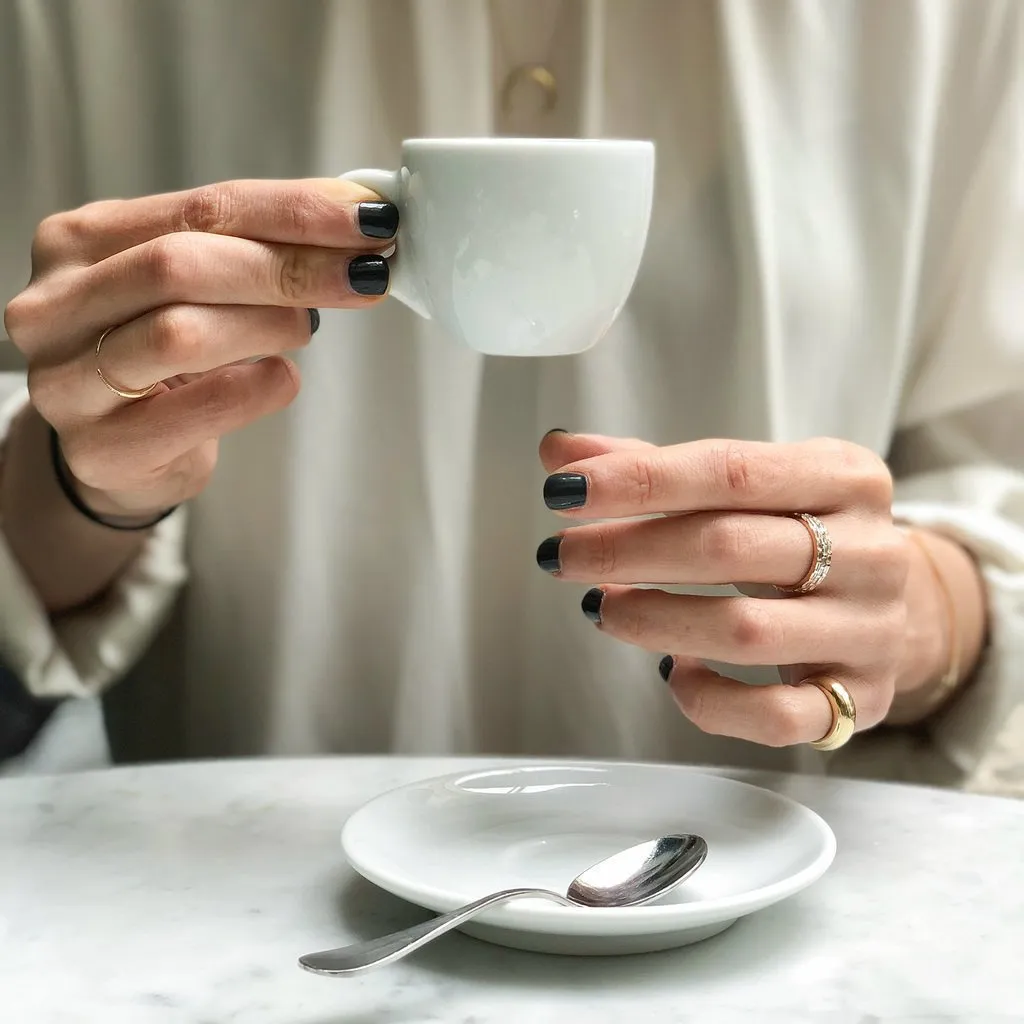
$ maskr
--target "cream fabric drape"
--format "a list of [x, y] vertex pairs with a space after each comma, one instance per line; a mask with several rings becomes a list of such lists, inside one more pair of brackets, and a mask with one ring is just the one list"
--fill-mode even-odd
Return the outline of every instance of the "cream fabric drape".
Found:
[[[1024, 383], [1024, 153], [1020, 4], [993, 0], [723, 1], [233, 0], [3, 0], [0, 16], [0, 298], [23, 285], [33, 224], [48, 212], [102, 196], [133, 195], [238, 176], [334, 175], [354, 166], [394, 165], [403, 136], [508, 133], [650, 137], [658, 143], [657, 197], [648, 250], [632, 299], [608, 338], [582, 358], [532, 361], [488, 360], [453, 344], [394, 303], [363, 313], [326, 312], [314, 344], [300, 357], [306, 385], [290, 411], [226, 439], [216, 480], [184, 517], [168, 520], [104, 607], [49, 625], [8, 553], [0, 547], [0, 654], [37, 694], [108, 692], [108, 716], [116, 753], [126, 757], [337, 751], [549, 753], [826, 768], [813, 751], [773, 751], [702, 735], [675, 713], [650, 656], [599, 636], [578, 612], [577, 593], [536, 570], [533, 549], [556, 525], [541, 504], [536, 442], [549, 427], [639, 436], [662, 444], [709, 435], [787, 440], [834, 434], [893, 455], [908, 516], [950, 530], [980, 558], [989, 588], [994, 632], [981, 675], [933, 731], [865, 736], [828, 762], [833, 770], [939, 781], [1008, 780], [1011, 718], [1024, 699], [1024, 492], [1021, 396]], [[496, 100], [512, 66], [528, 60], [548, 65], [560, 86], [551, 111], [528, 88], [516, 89], [504, 110]], [[191, 581], [171, 611], [187, 565]]]

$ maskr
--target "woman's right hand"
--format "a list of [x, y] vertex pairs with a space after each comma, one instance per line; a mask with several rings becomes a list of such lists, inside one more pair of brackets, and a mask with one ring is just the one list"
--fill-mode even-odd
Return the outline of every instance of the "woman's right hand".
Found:
[[[283, 354], [308, 343], [317, 307], [363, 307], [388, 291], [388, 264], [383, 257], [397, 228], [397, 210], [363, 187], [333, 178], [296, 181], [234, 181], [173, 194], [93, 203], [43, 221], [33, 242], [31, 283], [6, 307], [7, 334], [27, 358], [30, 396], [38, 413], [57, 430], [65, 460], [87, 505], [100, 514], [146, 517], [198, 494], [216, 464], [219, 437], [289, 405], [300, 387], [297, 369]], [[104, 384], [96, 369], [120, 390], [135, 391], [160, 382], [144, 399], [123, 399]], [[97, 341], [108, 331], [97, 356]]]

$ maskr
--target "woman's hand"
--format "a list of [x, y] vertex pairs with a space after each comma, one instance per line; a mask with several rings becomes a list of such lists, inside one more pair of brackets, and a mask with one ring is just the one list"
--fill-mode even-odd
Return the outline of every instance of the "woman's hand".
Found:
[[[671, 654], [661, 663], [682, 712], [704, 731], [779, 746], [818, 741], [832, 728], [832, 706], [816, 686], [752, 686], [721, 677], [704, 666], [703, 659], [741, 665], [779, 665], [788, 683], [826, 675], [844, 685], [856, 704], [858, 730], [885, 721], [897, 693], [919, 695], [946, 671], [950, 639], [934, 571], [892, 519], [892, 479], [883, 461], [864, 448], [834, 440], [773, 444], [710, 440], [659, 448], [644, 443], [553, 432], [542, 441], [541, 457], [548, 472], [544, 501], [563, 516], [606, 521], [576, 526], [541, 544], [537, 562], [563, 580], [599, 584], [584, 597], [583, 610], [606, 634], [655, 652]], [[806, 578], [814, 553], [809, 531], [792, 513], [812, 513], [824, 523], [833, 545], [831, 570], [818, 589], [802, 595], [721, 597], [683, 596], [632, 584], [725, 584], [791, 587]], [[981, 643], [977, 636], [965, 646], [973, 662]], [[980, 584], [966, 597], [980, 601]]]
[[[44, 220], [34, 240], [31, 284], [8, 305], [4, 320], [9, 336], [27, 358], [30, 396], [35, 409], [58, 433], [63, 453], [84, 503], [100, 514], [143, 518], [197, 494], [215, 466], [219, 437], [287, 406], [300, 387], [296, 368], [283, 354], [306, 344], [318, 321], [317, 307], [358, 307], [373, 302], [388, 289], [388, 265], [380, 254], [397, 228], [397, 211], [363, 188], [347, 182], [327, 179], [300, 181], [235, 181], [184, 192], [130, 200], [99, 202]], [[122, 397], [105, 385], [103, 377], [121, 391], [153, 390], [140, 399]]]

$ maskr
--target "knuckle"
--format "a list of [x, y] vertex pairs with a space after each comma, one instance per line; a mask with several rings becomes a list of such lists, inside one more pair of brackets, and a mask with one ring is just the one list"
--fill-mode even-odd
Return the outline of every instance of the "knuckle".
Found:
[[763, 607], [764, 602], [754, 599], [734, 598], [728, 638], [735, 647], [749, 656], [762, 656], [770, 658], [772, 653], [778, 646], [778, 628], [774, 618], [768, 609]]
[[622, 480], [627, 502], [632, 506], [640, 509], [650, 506], [657, 507], [665, 490], [665, 470], [657, 455], [649, 451], [631, 455], [622, 467]]
[[843, 482], [845, 491], [855, 502], [873, 507], [891, 507], [894, 487], [891, 471], [883, 458], [861, 445], [835, 438], [819, 438], [812, 443], [817, 453], [831, 468], [831, 472]]
[[275, 219], [288, 226], [289, 236], [300, 240], [313, 238], [319, 233], [326, 219], [332, 216], [332, 212], [316, 194], [300, 189], [279, 196], [277, 201], [280, 206]]
[[614, 575], [619, 561], [616, 542], [612, 528], [605, 524], [596, 524], [592, 529], [586, 543], [582, 545], [578, 559], [574, 556], [573, 561], [587, 577], [604, 579]]
[[730, 493], [745, 494], [749, 491], [751, 482], [749, 461], [744, 451], [736, 446], [727, 446], [723, 454], [723, 473], [727, 488]]
[[124, 204], [122, 200], [101, 200], [72, 209], [49, 215], [40, 222], [34, 235], [31, 248], [33, 268], [39, 270], [80, 256], [88, 251], [90, 241], [103, 224], [115, 217]]
[[148, 341], [153, 352], [160, 361], [176, 365], [183, 364], [191, 365], [192, 358], [202, 343], [202, 314], [197, 308], [186, 305], [173, 305], [160, 308], [151, 315]]
[[4, 310], [4, 327], [8, 337], [21, 349], [45, 316], [45, 306], [42, 296], [37, 289], [30, 287], [17, 295], [9, 301]]
[[52, 412], [59, 408], [57, 384], [53, 374], [47, 368], [29, 365], [27, 376], [27, 386], [30, 402], [45, 420], [51, 421]]
[[25, 355], [31, 358], [37, 351], [42, 351], [53, 345], [58, 329], [65, 330], [67, 325], [62, 326], [63, 317], [55, 312], [66, 303], [68, 295], [73, 292], [76, 282], [62, 271], [55, 271], [29, 285], [9, 301], [4, 309], [3, 326], [10, 341]]
[[747, 498], [753, 490], [753, 469], [750, 455], [742, 445], [734, 443], [725, 443], [711, 448], [708, 454], [711, 478], [721, 481], [724, 492], [740, 500]]
[[197, 270], [198, 255], [196, 246], [188, 236], [177, 234], [167, 234], [154, 239], [146, 246], [142, 258], [142, 272], [151, 286], [163, 295], [172, 295], [177, 293], [194, 278]]
[[869, 506], [888, 509], [892, 505], [894, 486], [891, 471], [883, 459], [867, 449], [858, 448], [856, 454], [851, 455], [847, 465], [850, 479], [851, 491], [863, 503]]
[[179, 216], [181, 228], [185, 231], [196, 233], [226, 233], [231, 223], [235, 204], [235, 190], [230, 182], [198, 187], [187, 192], [182, 198]]
[[894, 495], [894, 483], [891, 471], [881, 458], [873, 456], [873, 465], [866, 468], [859, 480], [858, 490], [864, 502], [872, 507], [889, 510], [892, 506]]
[[307, 250], [297, 246], [282, 246], [279, 251], [279, 259], [277, 273], [277, 287], [282, 298], [288, 302], [303, 302], [314, 290], [315, 274], [314, 269], [307, 255]]
[[81, 214], [68, 211], [49, 215], [40, 222], [34, 234], [31, 250], [32, 267], [43, 266], [57, 262], [72, 248], [80, 233], [73, 224], [76, 216], [81, 220]]
[[83, 432], [75, 431], [61, 437], [61, 451], [65, 462], [75, 478], [85, 486], [100, 489], [107, 487], [112, 483], [110, 477], [111, 461], [102, 448], [96, 444]]

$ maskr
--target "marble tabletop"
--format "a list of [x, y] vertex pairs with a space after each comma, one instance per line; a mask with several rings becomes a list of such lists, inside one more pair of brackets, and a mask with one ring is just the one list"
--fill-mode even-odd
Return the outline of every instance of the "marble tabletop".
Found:
[[389, 968], [344, 980], [306, 975], [294, 963], [300, 953], [400, 928], [428, 916], [358, 879], [344, 864], [337, 837], [345, 817], [366, 799], [398, 784], [487, 762], [444, 759], [342, 758], [194, 763], [0, 781], [0, 1019], [11, 1024], [402, 1024], [440, 1020], [468, 1024], [544, 1024], [624, 1022], [838, 1021], [992, 1022], [1024, 1019], [1024, 987], [1019, 960], [1024, 941], [1024, 802], [873, 783], [735, 772], [730, 774], [787, 794], [820, 812], [838, 834], [838, 856], [827, 875], [803, 894], [739, 922], [714, 940], [656, 955], [595, 959], [543, 956], [504, 949], [455, 934]]

